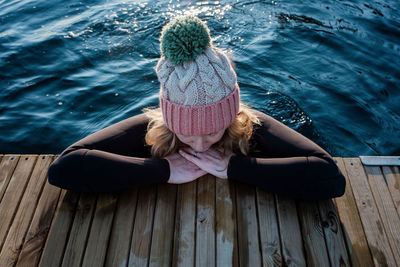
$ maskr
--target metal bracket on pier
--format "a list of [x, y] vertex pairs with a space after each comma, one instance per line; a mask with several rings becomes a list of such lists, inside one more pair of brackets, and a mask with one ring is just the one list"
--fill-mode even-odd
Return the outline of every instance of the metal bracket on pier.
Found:
[[363, 165], [370, 166], [400, 166], [400, 156], [360, 156], [361, 161]]

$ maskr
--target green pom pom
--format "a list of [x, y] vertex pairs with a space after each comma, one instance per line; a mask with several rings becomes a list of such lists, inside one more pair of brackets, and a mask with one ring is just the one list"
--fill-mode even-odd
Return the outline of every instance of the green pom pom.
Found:
[[184, 16], [173, 20], [163, 27], [160, 39], [161, 45], [161, 53], [172, 62], [176, 65], [182, 64], [187, 61], [193, 61], [196, 57], [204, 52], [211, 44], [211, 39], [208, 27], [199, 18], [192, 16]]

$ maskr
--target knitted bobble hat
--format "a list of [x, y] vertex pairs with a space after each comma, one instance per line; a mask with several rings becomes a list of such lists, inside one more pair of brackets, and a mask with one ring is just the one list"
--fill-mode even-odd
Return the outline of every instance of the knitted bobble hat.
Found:
[[160, 39], [161, 56], [155, 68], [160, 85], [160, 92], [159, 101], [165, 123], [170, 130], [178, 134], [196, 136], [213, 133], [227, 128], [235, 119], [239, 110], [239, 102], [240, 94], [235, 71], [233, 69], [228, 58], [223, 51], [212, 45], [209, 30], [205, 23], [195, 16], [184, 16], [172, 20], [163, 27]]

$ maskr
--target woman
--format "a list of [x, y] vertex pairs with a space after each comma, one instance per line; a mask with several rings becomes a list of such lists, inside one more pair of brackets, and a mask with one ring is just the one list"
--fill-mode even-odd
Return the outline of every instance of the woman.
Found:
[[178, 184], [193, 181], [208, 173], [222, 179], [228, 179], [258, 186], [266, 191], [283, 195], [297, 199], [317, 200], [343, 196], [345, 188], [345, 179], [329, 154], [310, 140], [264, 113], [251, 109], [240, 101], [240, 92], [236, 75], [227, 56], [218, 48], [212, 45], [208, 27], [199, 19], [190, 15], [173, 20], [163, 28], [160, 40], [161, 56], [155, 68], [160, 85], [159, 109], [145, 109], [143, 114], [129, 118], [90, 135], [67, 148], [49, 168], [49, 183], [72, 191], [94, 191], [99, 192], [119, 190], [139, 184], [168, 183]]

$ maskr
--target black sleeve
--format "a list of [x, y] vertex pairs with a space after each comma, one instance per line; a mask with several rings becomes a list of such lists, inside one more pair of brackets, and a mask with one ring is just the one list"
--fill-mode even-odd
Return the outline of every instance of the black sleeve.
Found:
[[155, 159], [151, 158], [149, 148], [144, 145], [144, 138], [147, 127], [147, 118], [144, 114], [140, 114], [117, 123], [90, 135], [66, 148], [61, 154], [57, 160], [51, 164], [48, 173], [48, 180], [50, 184], [69, 190], [80, 192], [106, 192], [119, 190], [140, 184], [147, 184], [167, 182], [170, 174], [169, 165], [167, 159]]
[[248, 157], [237, 155], [231, 157], [228, 167], [228, 179], [234, 180], [258, 186], [268, 192], [284, 195], [296, 199], [312, 200], [327, 199], [342, 196], [345, 190], [346, 180], [330, 155], [324, 150], [316, 144], [304, 136], [269, 116], [263, 113], [256, 111], [256, 115], [260, 118], [262, 125], [256, 128], [251, 140], [252, 148], [252, 153]]

